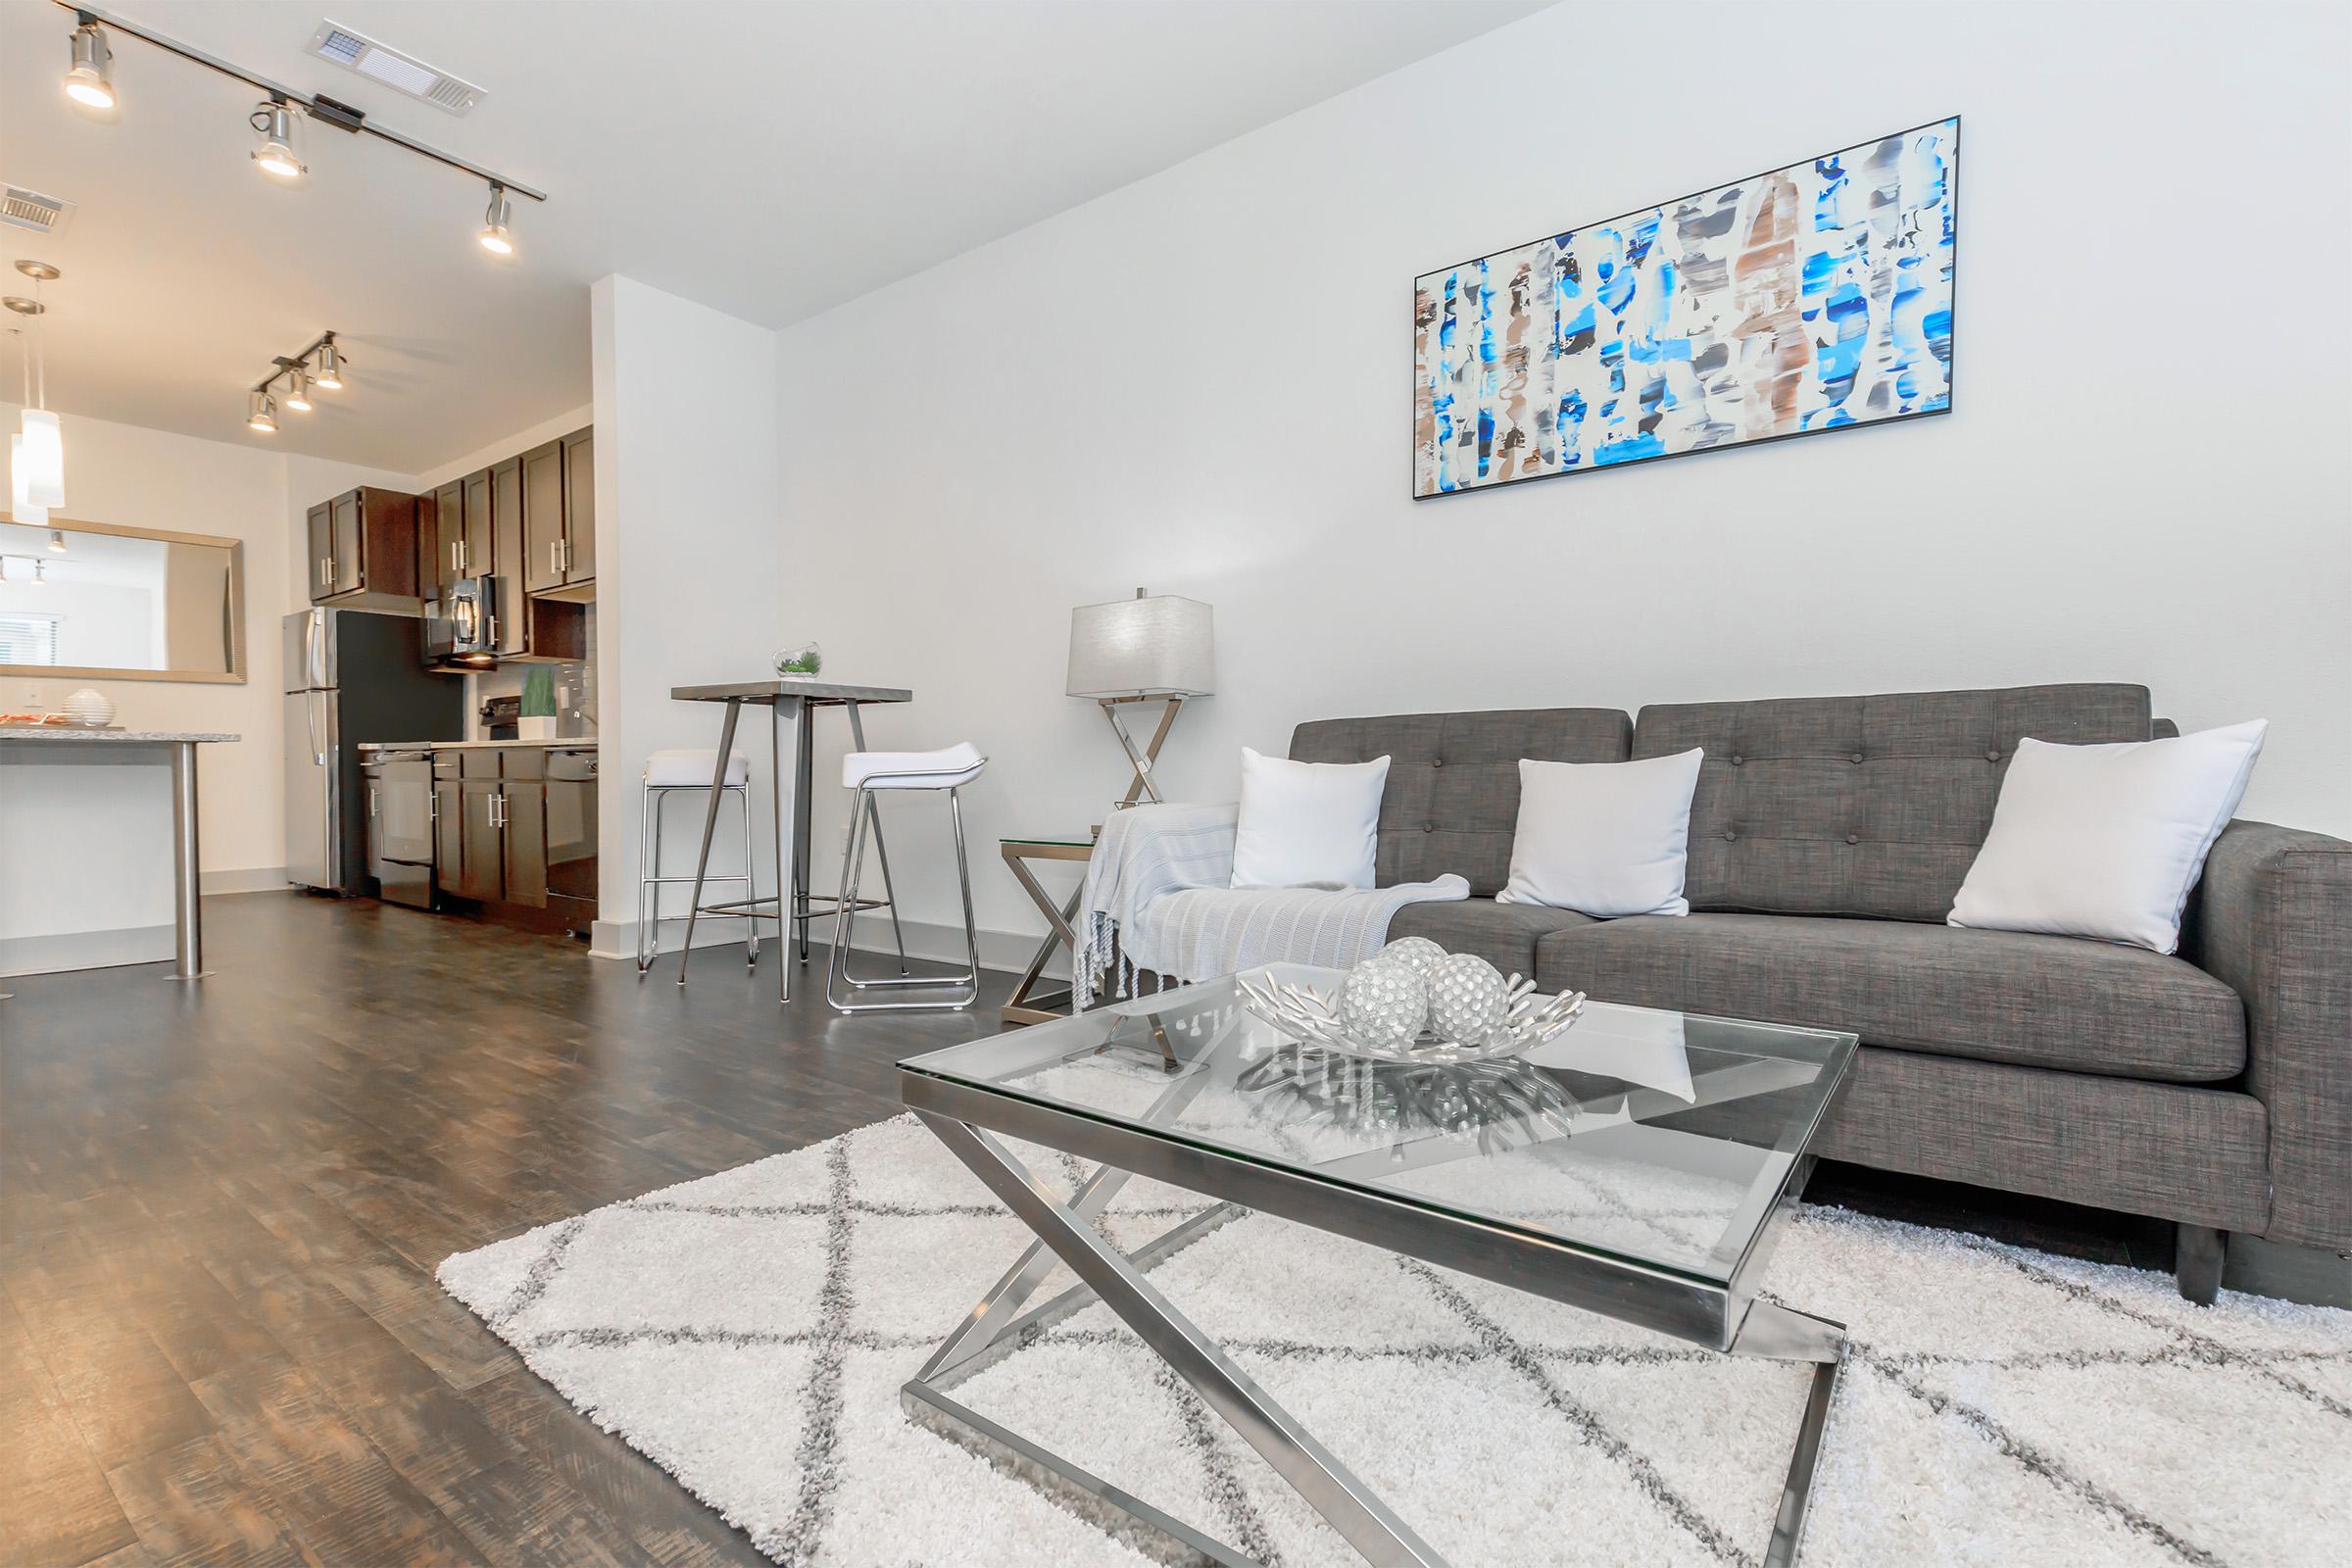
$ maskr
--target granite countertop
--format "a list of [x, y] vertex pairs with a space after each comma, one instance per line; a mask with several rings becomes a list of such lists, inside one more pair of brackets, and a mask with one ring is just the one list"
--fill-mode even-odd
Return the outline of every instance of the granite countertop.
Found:
[[144, 744], [188, 742], [224, 743], [239, 741], [242, 737], [235, 733], [157, 730], [115, 730], [66, 726], [0, 726], [0, 742], [68, 742], [109, 744]]
[[531, 748], [598, 751], [599, 743], [595, 736], [536, 740], [512, 740], [425, 741], [375, 743], [361, 743], [360, 752], [394, 750], [407, 751], [439, 751], [468, 749], [511, 749]]

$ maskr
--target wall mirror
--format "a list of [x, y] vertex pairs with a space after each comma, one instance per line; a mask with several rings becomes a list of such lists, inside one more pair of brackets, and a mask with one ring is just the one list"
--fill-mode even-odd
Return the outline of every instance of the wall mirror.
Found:
[[39, 527], [0, 521], [0, 675], [240, 683], [246, 680], [242, 542], [223, 537], [55, 518]]

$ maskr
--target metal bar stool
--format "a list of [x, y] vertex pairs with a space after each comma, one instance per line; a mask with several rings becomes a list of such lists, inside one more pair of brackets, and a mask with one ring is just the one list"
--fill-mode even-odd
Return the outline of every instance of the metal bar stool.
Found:
[[[641, 781], [641, 827], [636, 959], [641, 977], [657, 956], [661, 887], [679, 884], [693, 886], [695, 903], [689, 913], [688, 944], [692, 937], [694, 913], [743, 913], [747, 927], [747, 966], [756, 962], [760, 946], [754, 906], [759, 902], [752, 869], [754, 863], [748, 758], [732, 752], [723, 776], [718, 773], [716, 750], [675, 749], [655, 752], [648, 758]], [[694, 876], [662, 874], [661, 831], [667, 798], [678, 791], [711, 792], [701, 855]], [[740, 874], [706, 871], [710, 840], [710, 828], [715, 823], [719, 797], [728, 793], [739, 799], [743, 830], [744, 869]], [[699, 903], [704, 882], [742, 883], [747, 898], [739, 903], [706, 906]], [[678, 984], [686, 983], [682, 961]]]
[[[853, 752], [843, 759], [843, 784], [853, 791], [851, 842], [845, 859], [826, 977], [826, 1001], [834, 1009], [847, 1013], [887, 1010], [955, 1010], [973, 1004], [979, 994], [976, 925], [958, 791], [982, 773], [988, 760], [967, 742], [939, 751], [911, 753]], [[849, 971], [848, 951], [856, 911], [864, 906], [858, 898], [868, 822], [879, 839], [878, 796], [884, 791], [945, 791], [951, 808], [966, 937], [967, 968], [961, 975], [861, 978]], [[858, 1002], [859, 993], [901, 988], [928, 989], [943, 992], [941, 996], [906, 1000]], [[844, 985], [850, 992], [846, 998], [836, 993]]]

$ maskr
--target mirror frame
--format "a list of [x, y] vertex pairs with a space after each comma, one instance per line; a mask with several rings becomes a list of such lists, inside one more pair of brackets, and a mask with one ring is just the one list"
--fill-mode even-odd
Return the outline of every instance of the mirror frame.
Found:
[[43, 526], [55, 529], [227, 549], [230, 568], [227, 575], [228, 652], [230, 666], [226, 671], [209, 671], [0, 663], [0, 676], [16, 678], [63, 678], [220, 684], [248, 683], [245, 605], [244, 541], [229, 537], [74, 519], [53, 514]]

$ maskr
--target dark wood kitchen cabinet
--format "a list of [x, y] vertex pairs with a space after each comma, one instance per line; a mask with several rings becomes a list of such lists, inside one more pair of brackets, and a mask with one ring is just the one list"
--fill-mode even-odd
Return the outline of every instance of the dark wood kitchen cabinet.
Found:
[[565, 574], [568, 587], [592, 582], [596, 574], [594, 434], [592, 425], [562, 438], [564, 472], [565, 531]]
[[583, 600], [595, 571], [593, 432], [592, 426], [522, 454], [525, 547], [527, 554], [526, 590], [533, 594]]
[[465, 483], [461, 480], [440, 485], [433, 494], [434, 517], [434, 581], [437, 597], [444, 597], [449, 584], [473, 574], [467, 570], [465, 557], [466, 538], [465, 515]]
[[454, 748], [435, 754], [435, 861], [440, 893], [480, 906], [478, 913], [504, 923], [586, 933], [595, 918], [597, 896], [597, 754], [592, 746]]
[[312, 507], [307, 512], [311, 600], [316, 603], [415, 612], [420, 608], [416, 498], [411, 494], [362, 486]]
[[493, 526], [493, 487], [489, 469], [485, 468], [469, 474], [460, 482], [462, 491], [462, 576], [477, 576], [496, 570]]
[[521, 457], [516, 456], [490, 466], [492, 543], [490, 571], [496, 574], [497, 653], [503, 657], [516, 657], [529, 653], [529, 622], [525, 608], [527, 561], [523, 535], [524, 514]]
[[522, 454], [519, 460], [523, 514], [524, 581], [527, 592], [538, 593], [563, 586], [565, 580], [563, 557], [564, 546], [564, 466], [561, 443], [552, 441]]

